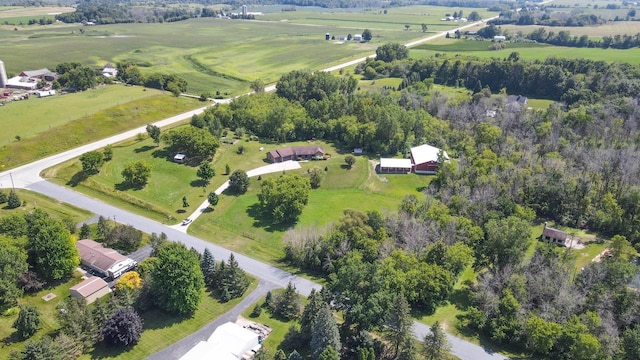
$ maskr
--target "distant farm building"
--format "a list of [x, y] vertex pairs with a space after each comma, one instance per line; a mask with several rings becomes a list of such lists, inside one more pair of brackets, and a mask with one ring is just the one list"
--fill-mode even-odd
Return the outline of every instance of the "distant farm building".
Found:
[[113, 249], [104, 247], [102, 244], [89, 239], [76, 241], [76, 246], [79, 252], [82, 265], [86, 266], [102, 275], [113, 279], [117, 278], [126, 272], [136, 267], [137, 263], [133, 260], [119, 253]]
[[70, 295], [75, 298], [79, 300], [84, 300], [87, 304], [91, 304], [96, 300], [110, 293], [111, 291], [107, 282], [105, 282], [102, 278], [93, 276], [85, 279], [78, 284], [70, 288]]
[[354, 148], [354, 151], [353, 151], [355, 155], [362, 155], [364, 152], [363, 148]]
[[506, 37], [505, 36], [497, 35], [495, 37], [494, 35], [493, 41], [497, 41], [497, 42], [501, 41], [505, 41], [506, 39]]
[[353, 40], [356, 41], [362, 41], [363, 39], [362, 35], [360, 34], [357, 34], [353, 35]]
[[45, 90], [41, 91], [38, 91], [35, 93], [38, 98], [39, 96], [39, 98], [51, 96], [56, 94], [56, 91], [54, 90]]
[[508, 97], [507, 95], [506, 103], [508, 104], [517, 103], [521, 105], [527, 105], [528, 103], [528, 98], [524, 96], [518, 95], [509, 95]]
[[271, 151], [267, 153], [267, 159], [269, 162], [276, 163], [292, 160], [300, 159], [305, 160], [315, 159], [317, 160], [322, 159], [324, 155], [324, 151], [322, 147], [318, 146], [301, 146], [297, 147], [292, 147], [275, 150]]
[[449, 162], [449, 155], [444, 150], [425, 144], [423, 145], [411, 148], [411, 157], [408, 159], [380, 158], [379, 171], [380, 173], [403, 174], [413, 172], [417, 174], [434, 174], [437, 172], [440, 161]]
[[184, 163], [186, 160], [186, 155], [184, 154], [179, 153], [175, 155], [173, 159], [174, 161], [175, 162], [180, 163]]
[[6, 81], [5, 87], [10, 88], [26, 90], [34, 90], [37, 86], [40, 81], [44, 80], [49, 82], [55, 80], [58, 76], [58, 74], [47, 69], [43, 68], [38, 70], [28, 71], [23, 71], [17, 76], [11, 78]]
[[102, 75], [105, 77], [110, 78], [114, 78], [117, 76], [118, 72], [118, 70], [112, 67], [105, 67], [102, 71]]

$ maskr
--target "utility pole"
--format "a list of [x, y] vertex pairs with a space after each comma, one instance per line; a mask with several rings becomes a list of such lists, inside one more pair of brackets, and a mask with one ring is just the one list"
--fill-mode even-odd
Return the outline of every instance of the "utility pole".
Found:
[[12, 173], [9, 173], [12, 185], [12, 189], [15, 190], [15, 187], [14, 182], [12, 177]]

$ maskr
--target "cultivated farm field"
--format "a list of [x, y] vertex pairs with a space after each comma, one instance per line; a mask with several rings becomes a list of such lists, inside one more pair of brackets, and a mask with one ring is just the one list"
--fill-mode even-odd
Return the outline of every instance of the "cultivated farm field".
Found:
[[57, 6], [49, 7], [29, 7], [7, 6], [0, 6], [0, 19], [6, 18], [21, 17], [34, 17], [46, 15], [53, 15], [61, 13], [73, 12], [75, 9], [71, 7], [61, 7]]
[[348, 32], [333, 26], [311, 26], [279, 22], [241, 21], [207, 18], [202, 18], [172, 23], [158, 24], [124, 24], [83, 27], [79, 25], [23, 26], [14, 31], [12, 26], [0, 26], [0, 53], [9, 73], [17, 73], [23, 70], [54, 66], [62, 62], [77, 62], [98, 67], [121, 61], [132, 61], [139, 64], [143, 74], [158, 72], [183, 76], [189, 83], [188, 91], [195, 94], [219, 91], [223, 94], [236, 94], [247, 92], [251, 81], [260, 79], [266, 83], [276, 82], [282, 74], [295, 69], [319, 69], [374, 52], [377, 45], [388, 42], [404, 42], [421, 37], [423, 33], [399, 30], [395, 31], [377, 32], [382, 37], [369, 43], [350, 42], [342, 44], [324, 40], [325, 33]]
[[435, 53], [444, 53], [452, 57], [459, 56], [471, 56], [481, 58], [506, 58], [513, 52], [518, 52], [521, 58], [543, 60], [549, 57], [568, 58], [582, 58], [597, 61], [617, 62], [635, 64], [640, 64], [640, 48], [626, 49], [576, 48], [555, 46], [543, 44], [529, 43], [513, 43], [505, 42], [506, 48], [501, 50], [491, 50], [488, 48], [492, 43], [488, 41], [483, 42], [462, 40], [447, 39], [443, 39], [435, 43], [423, 44], [416, 48], [410, 50], [410, 56], [414, 58], [429, 57], [434, 56]]
[[[600, 38], [604, 36], [626, 35], [634, 35], [640, 32], [640, 21], [619, 21], [615, 22], [609, 22], [605, 24], [596, 26], [574, 27], [544, 27], [547, 31], [557, 33], [561, 31], [569, 32], [573, 36], [578, 36], [587, 35], [593, 38]], [[508, 31], [511, 35], [520, 32], [526, 35], [543, 26], [533, 25], [522, 26], [514, 25], [501, 25], [502, 31]]]

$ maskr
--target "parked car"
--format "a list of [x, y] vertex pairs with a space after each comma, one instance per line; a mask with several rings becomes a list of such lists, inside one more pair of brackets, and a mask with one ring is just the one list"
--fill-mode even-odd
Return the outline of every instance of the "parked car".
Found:
[[187, 218], [183, 220], [181, 224], [183, 226], [185, 226], [191, 223], [193, 220], [189, 218]]

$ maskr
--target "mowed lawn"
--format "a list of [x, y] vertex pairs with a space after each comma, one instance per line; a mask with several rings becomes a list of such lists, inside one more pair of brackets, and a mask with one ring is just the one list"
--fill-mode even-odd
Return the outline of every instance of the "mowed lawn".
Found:
[[[9, 209], [4, 203], [0, 207], [0, 217], [16, 214], [25, 214], [37, 208], [44, 210], [54, 218], [60, 220], [71, 219], [77, 224], [89, 219], [94, 215], [89, 211], [85, 210], [32, 191], [21, 189], [16, 189], [16, 193], [21, 201], [23, 202], [23, 206], [15, 209]], [[9, 189], [5, 188], [0, 190], [8, 194]]]
[[[112, 106], [84, 116], [47, 129], [35, 135], [8, 144], [0, 148], [0, 165], [4, 170], [85, 144], [146, 124], [151, 123], [203, 106], [203, 103], [195, 99], [182, 97], [176, 98], [168, 94], [155, 94], [157, 95], [128, 102], [124, 101], [119, 105]], [[28, 117], [30, 113], [38, 112], [38, 107], [33, 107], [22, 117]], [[67, 105], [73, 109], [73, 102], [68, 100]], [[22, 121], [16, 118], [16, 122]], [[142, 88], [137, 88], [142, 92]]]
[[3, 121], [10, 123], [10, 131], [4, 131], [0, 133], [0, 145], [15, 141], [15, 136], [19, 135], [23, 139], [33, 136], [49, 129], [86, 116], [92, 115], [100, 111], [136, 100], [161, 94], [160, 90], [144, 89], [140, 87], [129, 87], [122, 85], [110, 85], [88, 90], [83, 92], [40, 98], [33, 96], [28, 100], [22, 101], [14, 101], [7, 104], [2, 108]]
[[[109, 348], [98, 342], [92, 353], [83, 355], [80, 359], [144, 359], [150, 355], [165, 348], [198, 330], [221, 315], [232, 309], [240, 302], [243, 298], [234, 299], [223, 304], [207, 291], [203, 291], [202, 300], [193, 316], [187, 317], [172, 315], [156, 309], [146, 312], [142, 314], [144, 330], [138, 344], [129, 349], [119, 349]], [[254, 278], [244, 295], [251, 293], [257, 287], [257, 282]]]

